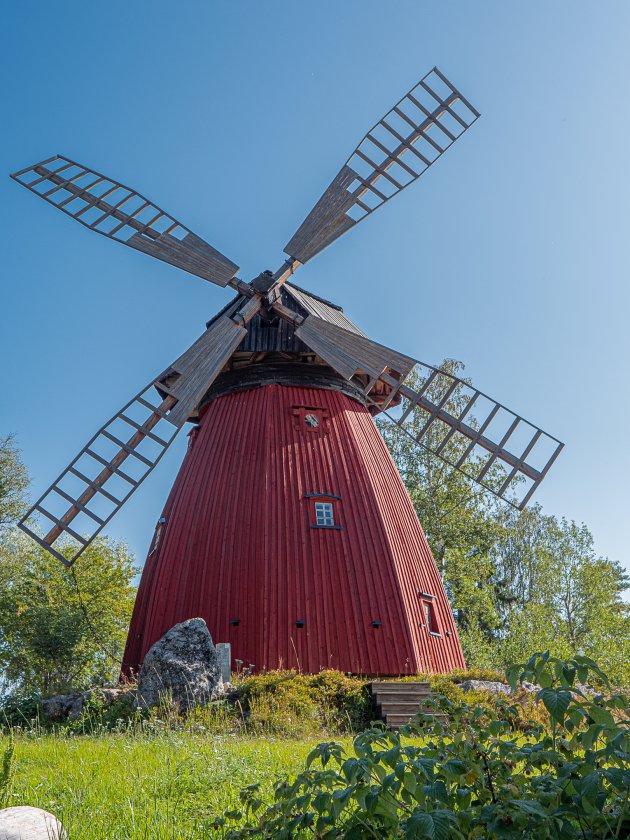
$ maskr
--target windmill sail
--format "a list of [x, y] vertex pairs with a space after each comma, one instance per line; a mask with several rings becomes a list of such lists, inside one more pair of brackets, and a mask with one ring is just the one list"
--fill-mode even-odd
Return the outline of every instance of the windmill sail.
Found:
[[[383, 414], [421, 446], [514, 507], [523, 509], [560, 453], [563, 443], [461, 379], [443, 370], [409, 358], [390, 349], [310, 315], [296, 331], [297, 336], [343, 377], [360, 381], [368, 402], [376, 412]], [[383, 400], [383, 386], [387, 394]]]
[[155, 257], [224, 288], [236, 274], [239, 267], [217, 250], [139, 193], [99, 173], [62, 156], [55, 156], [13, 174], [12, 178], [89, 229]]
[[[120, 410], [97, 432], [52, 485], [33, 506], [19, 523], [21, 529], [68, 566], [72, 565], [102, 529], [113, 517], [157, 464], [203, 395], [246, 334], [246, 329], [223, 315], [214, 321], [202, 336], [158, 378], [152, 382]], [[154, 392], [155, 387], [163, 395], [161, 401]], [[62, 537], [61, 549], [54, 544]], [[42, 537], [42, 522], [46, 533]]]
[[285, 248], [285, 252], [301, 263], [305, 263], [360, 221], [421, 176], [479, 117], [478, 112], [438, 69], [434, 68], [381, 119], [368, 131]]

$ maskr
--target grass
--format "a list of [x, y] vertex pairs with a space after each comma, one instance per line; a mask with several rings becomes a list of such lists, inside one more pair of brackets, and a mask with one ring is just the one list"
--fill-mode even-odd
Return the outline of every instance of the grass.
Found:
[[[178, 840], [211, 837], [211, 817], [229, 807], [237, 807], [240, 788], [259, 781], [269, 793], [276, 777], [299, 772], [309, 751], [320, 739], [299, 741], [165, 732], [149, 736], [114, 734], [95, 736], [24, 735], [16, 738], [16, 770], [10, 805], [32, 805], [51, 811], [62, 820], [71, 840]], [[0, 739], [0, 750], [6, 747], [8, 738]]]
[[[280, 776], [295, 776], [303, 769], [306, 756], [317, 743], [332, 737], [350, 746], [350, 734], [367, 727], [374, 715], [366, 681], [329, 671], [313, 676], [287, 672], [269, 672], [238, 682], [238, 704], [223, 702], [193, 711], [185, 721], [167, 707], [154, 713], [147, 721], [129, 717], [130, 709], [116, 706], [102, 709], [96, 699], [80, 719], [52, 730], [41, 727], [35, 707], [4, 722], [25, 727], [16, 738], [16, 769], [9, 805], [29, 804], [49, 810], [61, 819], [71, 840], [137, 840], [179, 840], [212, 837], [212, 817], [239, 805], [239, 790], [260, 781], [264, 796], [271, 794], [274, 781]], [[456, 700], [463, 694], [446, 676], [432, 687]], [[0, 757], [9, 740], [0, 736]]]

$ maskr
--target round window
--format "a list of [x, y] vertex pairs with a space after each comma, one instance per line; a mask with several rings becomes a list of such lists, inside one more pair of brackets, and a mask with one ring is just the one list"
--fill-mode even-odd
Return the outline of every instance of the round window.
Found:
[[313, 429], [318, 427], [320, 422], [318, 416], [312, 413], [305, 414], [304, 421], [307, 426], [308, 427]]

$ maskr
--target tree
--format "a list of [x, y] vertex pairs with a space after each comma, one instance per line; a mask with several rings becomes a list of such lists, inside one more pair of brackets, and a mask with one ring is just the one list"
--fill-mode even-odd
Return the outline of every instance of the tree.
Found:
[[0, 561], [4, 564], [7, 580], [0, 594], [0, 667], [13, 693], [36, 693], [46, 695], [79, 689], [117, 679], [135, 593], [133, 558], [125, 544], [104, 538], [96, 539], [70, 570], [32, 541], [13, 533], [10, 538], [5, 538], [0, 549]]
[[29, 483], [28, 473], [22, 461], [20, 451], [17, 446], [13, 435], [7, 435], [0, 439], [0, 534], [7, 531], [25, 510], [27, 501], [26, 496]]
[[[514, 568], [520, 565], [522, 573], [512, 581], [511, 608], [506, 612], [500, 647], [503, 664], [508, 665], [523, 658], [525, 653], [533, 648], [548, 649], [555, 655], [567, 657], [582, 654], [599, 660], [614, 682], [624, 685], [630, 684], [630, 606], [622, 599], [630, 580], [618, 563], [596, 555], [591, 534], [587, 527], [565, 519], [542, 515], [540, 508], [522, 513], [511, 530], [508, 566]], [[498, 551], [496, 567], [499, 573], [505, 572], [506, 556]], [[514, 548], [520, 545], [520, 562], [515, 563]], [[530, 535], [535, 534], [533, 540], [523, 540], [523, 531]], [[522, 520], [529, 520], [524, 529]]]

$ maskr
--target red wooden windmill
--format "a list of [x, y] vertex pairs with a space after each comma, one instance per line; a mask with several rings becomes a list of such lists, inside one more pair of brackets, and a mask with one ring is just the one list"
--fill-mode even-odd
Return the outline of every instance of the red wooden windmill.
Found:
[[248, 284], [236, 277], [238, 266], [138, 193], [59, 155], [11, 176], [89, 228], [223, 287], [231, 286], [238, 295], [214, 318], [194, 344], [105, 424], [27, 514], [19, 526], [67, 565], [75, 561], [156, 464], [186, 421], [194, 423], [189, 449], [155, 532], [141, 581], [125, 655], [125, 668], [137, 669], [149, 647], [173, 624], [194, 616], [204, 616], [214, 639], [231, 642], [234, 657], [261, 668], [297, 666], [308, 672], [327, 667], [369, 674], [395, 674], [424, 670], [445, 671], [464, 664], [455, 625], [440, 578], [413, 506], [372, 417], [388, 417], [422, 446], [508, 502], [523, 508], [559, 453], [562, 444], [465, 382], [370, 340], [337, 307], [289, 283], [295, 270], [419, 177], [480, 115], [439, 70], [433, 69], [367, 133], [285, 248], [288, 258], [276, 273], [264, 272]]

